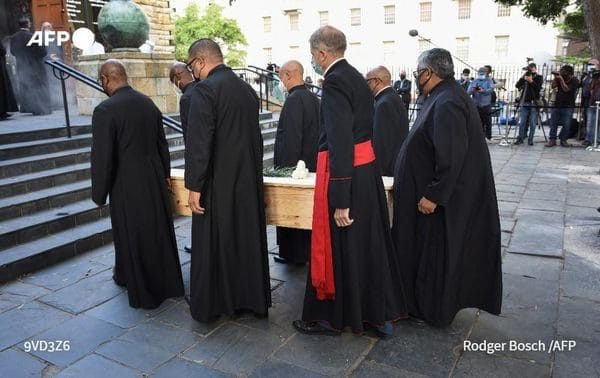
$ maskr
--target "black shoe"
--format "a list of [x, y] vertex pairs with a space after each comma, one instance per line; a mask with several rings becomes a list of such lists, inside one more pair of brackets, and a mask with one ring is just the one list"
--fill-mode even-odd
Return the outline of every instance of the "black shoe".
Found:
[[184, 247], [184, 251], [188, 253], [191, 253], [192, 250], [192, 246], [190, 245], [185, 245]]
[[117, 284], [118, 286], [125, 287], [126, 285], [126, 283], [117, 277], [116, 272], [115, 274], [115, 270], [113, 267], [113, 274], [112, 278], [116, 285]]
[[519, 138], [512, 144], [517, 145], [519, 145], [523, 143], [523, 140], [520, 138]]
[[534, 142], [530, 140], [529, 139], [528, 144], [529, 146], [533, 146], [534, 144]]
[[340, 336], [341, 332], [334, 329], [321, 323], [317, 322], [307, 322], [300, 320], [295, 320], [292, 324], [297, 331], [301, 333], [308, 334], [324, 335], [333, 336]]
[[273, 256], [274, 261], [278, 263], [284, 264], [288, 264], [289, 263], [288, 260], [279, 256]]
[[570, 144], [565, 140], [561, 140], [560, 142], [560, 146], [563, 147], [570, 147]]
[[4, 113], [2, 114], [0, 114], [0, 121], [5, 120], [12, 116], [12, 114]]

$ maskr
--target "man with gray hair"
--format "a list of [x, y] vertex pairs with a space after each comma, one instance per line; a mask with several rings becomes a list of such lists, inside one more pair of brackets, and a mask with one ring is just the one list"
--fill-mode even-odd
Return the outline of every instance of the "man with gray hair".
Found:
[[366, 76], [367, 83], [375, 97], [375, 108], [373, 132], [373, 145], [377, 159], [383, 176], [393, 176], [393, 171], [396, 158], [401, 146], [407, 135], [409, 130], [407, 110], [401, 98], [390, 85], [391, 79], [391, 75], [388, 69], [383, 66], [378, 66], [367, 73]]
[[394, 217], [392, 233], [400, 259], [410, 315], [422, 319], [436, 326], [450, 325], [460, 308], [475, 307], [497, 315], [501, 311], [502, 287], [500, 227], [495, 187], [489, 153], [476, 107], [465, 92], [453, 78], [454, 68], [451, 56], [447, 50], [436, 48], [424, 52], [420, 55], [414, 77], [421, 93], [425, 96], [424, 105], [399, 153], [394, 175]]
[[361, 333], [369, 326], [380, 338], [392, 332], [392, 321], [405, 317], [406, 312], [399, 268], [389, 229], [389, 218], [382, 180], [375, 158], [371, 140], [373, 131], [373, 97], [362, 75], [344, 59], [346, 39], [342, 31], [330, 26], [324, 26], [315, 31], [310, 38], [312, 65], [316, 72], [324, 77], [320, 119], [321, 123], [313, 213], [310, 268], [305, 295], [302, 319], [294, 321], [293, 325], [300, 333], [338, 335], [346, 327], [351, 327], [354, 332]]
[[193, 213], [190, 294], [190, 310], [193, 318], [201, 322], [210, 322], [221, 316], [248, 311], [259, 317], [266, 317], [271, 298], [268, 264], [262, 170], [263, 160], [263, 142], [259, 122], [259, 100], [255, 91], [224, 64], [222, 53], [218, 44], [210, 39], [199, 39], [189, 47], [187, 67], [198, 82], [192, 89], [186, 135], [185, 162], [185, 187], [190, 190], [188, 202]]

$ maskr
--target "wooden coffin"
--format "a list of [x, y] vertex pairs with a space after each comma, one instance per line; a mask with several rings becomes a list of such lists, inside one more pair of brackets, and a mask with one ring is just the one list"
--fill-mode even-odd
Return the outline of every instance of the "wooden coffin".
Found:
[[172, 202], [173, 211], [178, 215], [183, 216], [192, 216], [191, 210], [188, 204], [188, 199], [189, 191], [185, 188], [184, 181], [184, 169], [177, 169], [173, 168], [171, 171], [171, 184], [172, 188], [171, 192]]
[[[312, 225], [313, 198], [314, 194], [315, 174], [310, 172], [308, 177], [304, 179], [293, 179], [289, 177], [263, 177], [264, 183], [264, 193], [266, 224], [299, 229], [311, 229]], [[184, 186], [182, 169], [171, 169], [173, 205], [174, 210], [178, 215], [191, 216], [191, 212], [187, 203], [188, 193]], [[393, 205], [392, 194], [393, 177], [383, 177], [391, 222]]]

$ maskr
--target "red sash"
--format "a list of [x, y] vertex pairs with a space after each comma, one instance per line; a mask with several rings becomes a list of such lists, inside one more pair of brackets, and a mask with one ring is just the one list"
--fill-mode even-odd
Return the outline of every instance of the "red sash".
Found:
[[[335, 299], [335, 288], [329, 216], [328, 193], [328, 186], [330, 178], [329, 161], [329, 155], [328, 151], [322, 151], [318, 153], [316, 178], [314, 198], [312, 228], [311, 247], [311, 259], [310, 263], [311, 271], [311, 280], [313, 287], [315, 287], [318, 300], [331, 300]], [[354, 167], [370, 163], [375, 160], [375, 156], [372, 146], [371, 139], [354, 145]]]

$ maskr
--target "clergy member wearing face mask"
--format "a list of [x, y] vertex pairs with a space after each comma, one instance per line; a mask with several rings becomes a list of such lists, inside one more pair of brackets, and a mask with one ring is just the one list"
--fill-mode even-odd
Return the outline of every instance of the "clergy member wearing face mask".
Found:
[[259, 317], [266, 317], [272, 299], [269, 278], [263, 186], [263, 141], [258, 117], [259, 111], [259, 99], [254, 90], [228, 67], [224, 64], [221, 50], [218, 44], [212, 40], [202, 38], [193, 43], [188, 52], [188, 67], [199, 82], [193, 85], [186, 136], [185, 163], [185, 186], [190, 192], [188, 203], [193, 213], [190, 294], [190, 308], [192, 317], [201, 322], [210, 322], [221, 316], [248, 311]]
[[437, 48], [423, 52], [419, 57], [415, 80], [425, 98], [423, 107], [401, 149], [395, 166], [394, 183], [394, 216], [392, 234], [401, 263], [402, 274], [410, 315], [422, 319], [435, 326], [446, 326], [452, 323], [456, 313], [463, 308], [473, 307], [482, 309], [492, 314], [499, 314], [501, 309], [502, 288], [500, 226], [495, 188], [490, 158], [476, 107], [454, 79], [454, 65], [448, 50]]
[[301, 333], [339, 335], [347, 326], [358, 334], [369, 328], [381, 337], [391, 334], [393, 321], [406, 316], [406, 312], [402, 282], [399, 276], [400, 264], [392, 244], [389, 226], [389, 219], [382, 179], [372, 146], [374, 99], [364, 78], [344, 57], [346, 38], [343, 32], [331, 26], [323, 26], [315, 31], [309, 39], [313, 66], [318, 74], [324, 76], [320, 118], [321, 124], [313, 214], [310, 269], [307, 280], [302, 319], [293, 322], [293, 326]]
[[[280, 114], [275, 141], [274, 162], [275, 167], [295, 167], [299, 160], [303, 160], [310, 172], [316, 172], [319, 132], [319, 109], [320, 103], [318, 97], [307, 88], [303, 79], [303, 67], [298, 61], [292, 60], [282, 65], [279, 71], [280, 82], [284, 91], [289, 92]], [[279, 256], [274, 257], [275, 262], [305, 265], [308, 260], [310, 252], [311, 234], [310, 230], [294, 229], [282, 227], [277, 227], [277, 243], [279, 247]]]

